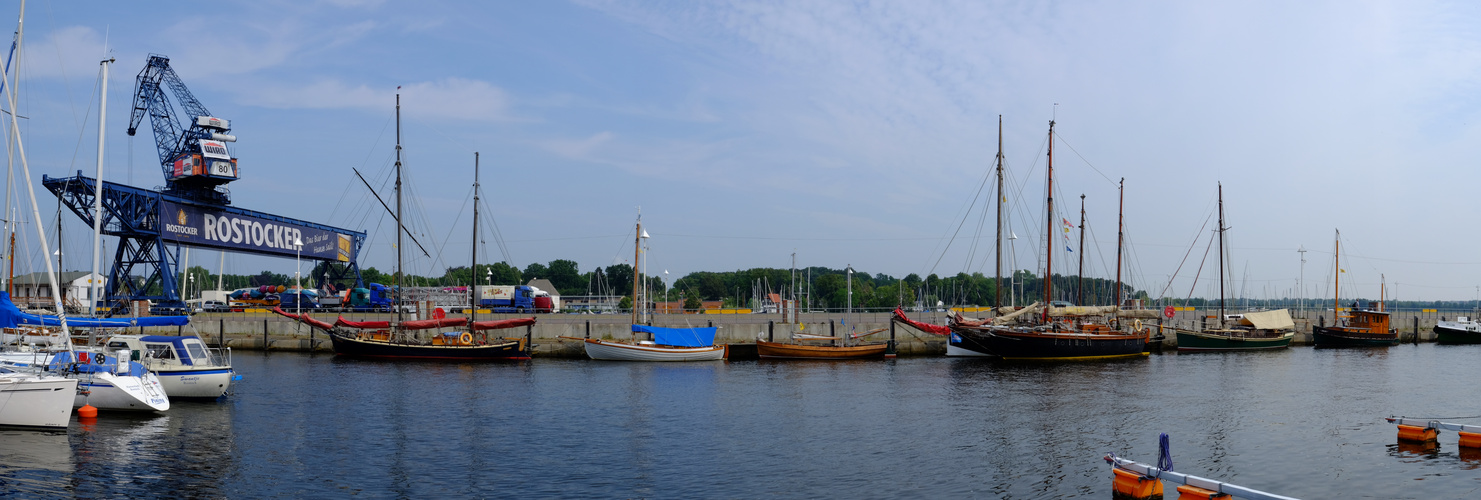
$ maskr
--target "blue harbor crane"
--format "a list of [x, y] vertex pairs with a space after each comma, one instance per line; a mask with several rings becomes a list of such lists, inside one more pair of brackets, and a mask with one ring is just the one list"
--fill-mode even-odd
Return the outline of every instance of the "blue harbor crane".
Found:
[[[177, 271], [181, 246], [201, 247], [232, 252], [283, 257], [300, 257], [306, 260], [343, 264], [339, 266], [326, 266], [330, 272], [313, 277], [321, 288], [326, 282], [355, 287], [363, 286], [357, 261], [366, 233], [230, 206], [230, 194], [226, 184], [239, 178], [238, 164], [225, 143], [235, 142], [228, 121], [212, 115], [193, 95], [170, 66], [168, 57], [151, 54], [137, 78], [128, 134], [134, 136], [145, 115], [150, 118], [166, 186], [152, 190], [103, 181], [102, 186], [102, 234], [119, 238], [102, 300], [93, 305], [106, 309], [109, 315], [126, 313], [133, 301], [152, 300], [154, 313], [178, 313], [187, 310], [178, 287]], [[94, 224], [97, 179], [86, 178], [80, 171], [75, 177], [55, 178], [43, 175], [43, 186], [57, 196], [64, 205], [90, 227]], [[177, 114], [166, 96], [166, 87], [179, 103], [183, 114]], [[182, 125], [182, 116], [190, 126]]]

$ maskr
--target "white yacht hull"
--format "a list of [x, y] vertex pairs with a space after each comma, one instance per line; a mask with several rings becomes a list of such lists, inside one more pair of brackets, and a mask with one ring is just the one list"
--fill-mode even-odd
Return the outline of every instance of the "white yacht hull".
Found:
[[78, 387], [90, 394], [79, 394], [75, 397], [74, 406], [90, 405], [100, 410], [167, 411], [170, 406], [168, 396], [155, 373], [147, 372], [141, 376], [107, 373], [81, 374]]
[[633, 361], [708, 361], [724, 359], [725, 346], [714, 346], [690, 348], [684, 347], [667, 347], [648, 345], [636, 345], [603, 340], [587, 339], [585, 343], [586, 354], [593, 359], [600, 360]]
[[199, 370], [162, 370], [155, 373], [159, 380], [165, 394], [171, 398], [207, 398], [212, 399], [221, 397], [229, 390], [231, 381], [234, 374], [230, 368], [211, 367]]
[[57, 377], [43, 377], [22, 373], [0, 374], [0, 426], [25, 427], [48, 429], [65, 429], [69, 424], [78, 382], [76, 379]]

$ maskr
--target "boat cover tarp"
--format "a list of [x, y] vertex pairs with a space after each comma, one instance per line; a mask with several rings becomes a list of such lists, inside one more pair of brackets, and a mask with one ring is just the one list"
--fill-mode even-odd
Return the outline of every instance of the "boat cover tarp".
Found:
[[300, 315], [295, 315], [284, 311], [279, 307], [275, 306], [272, 311], [283, 316], [294, 319], [309, 325], [329, 332], [334, 326], [326, 322], [309, 317], [307, 313]]
[[490, 321], [479, 321], [473, 323], [473, 330], [484, 330], [503, 329], [534, 325], [537, 319], [533, 317], [527, 318], [518, 318]]
[[945, 326], [928, 324], [909, 319], [901, 309], [897, 307], [893, 313], [896, 319], [913, 327], [924, 332], [940, 335], [946, 335], [950, 334], [950, 328]]
[[401, 322], [401, 328], [404, 330], [417, 330], [438, 328], [463, 326], [467, 324], [467, 318], [446, 318], [442, 319], [414, 320]]
[[353, 321], [347, 320], [342, 317], [338, 317], [334, 325], [339, 326], [358, 329], [385, 329], [390, 327], [390, 321]]
[[713, 345], [717, 327], [681, 328], [656, 327], [634, 324], [630, 327], [634, 333], [648, 333], [653, 334], [655, 344], [683, 347], [708, 347]]
[[1249, 313], [1244, 313], [1240, 323], [1258, 329], [1281, 330], [1295, 329], [1295, 325], [1293, 320], [1286, 309]]
[[[181, 326], [189, 324], [189, 316], [154, 316], [134, 318], [67, 318], [68, 327], [87, 328], [124, 328], [142, 326]], [[8, 293], [0, 291], [0, 328], [14, 328], [20, 325], [61, 326], [57, 316], [32, 314], [23, 312], [12, 302]]]

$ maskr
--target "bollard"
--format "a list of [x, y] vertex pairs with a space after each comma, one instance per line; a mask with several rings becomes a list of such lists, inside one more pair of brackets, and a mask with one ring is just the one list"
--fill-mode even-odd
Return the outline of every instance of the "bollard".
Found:
[[1325, 317], [1326, 316], [1323, 315], [1319, 316], [1319, 321], [1318, 326], [1323, 327], [1325, 327]]
[[589, 320], [585, 322], [585, 337], [586, 339], [590, 339], [590, 322]]
[[268, 320], [264, 319], [263, 322], [263, 350], [266, 351], [268, 347]]
[[1113, 500], [1150, 500], [1163, 498], [1163, 485], [1161, 480], [1118, 468], [1113, 468]]
[[888, 342], [885, 354], [885, 358], [897, 358], [896, 343], [896, 321], [891, 318], [890, 325], [890, 338]]
[[1438, 430], [1431, 427], [1423, 427], [1399, 424], [1398, 427], [1398, 440], [1402, 441], [1422, 443], [1433, 443], [1437, 441]]
[[528, 356], [532, 355], [533, 349], [532, 335], [533, 325], [527, 325], [526, 340], [525, 346], [526, 350], [525, 354]]
[[225, 347], [224, 342], [224, 319], [219, 319], [218, 329], [218, 333], [219, 339], [218, 348]]
[[1176, 488], [1179, 494], [1179, 500], [1219, 500], [1231, 498], [1231, 495], [1190, 485], [1181, 485]]
[[834, 321], [830, 318], [829, 325], [829, 336], [835, 338], [831, 341], [833, 346], [837, 346], [837, 340], [835, 330], [835, 326]]
[[707, 321], [707, 327], [714, 327], [713, 322], [714, 321], [711, 320]]
[[1413, 319], [1414, 337], [1413, 343], [1416, 345], [1419, 343], [1420, 336], [1419, 325], [1419, 319], [1416, 315]]
[[768, 342], [774, 342], [774, 321], [768, 320]]

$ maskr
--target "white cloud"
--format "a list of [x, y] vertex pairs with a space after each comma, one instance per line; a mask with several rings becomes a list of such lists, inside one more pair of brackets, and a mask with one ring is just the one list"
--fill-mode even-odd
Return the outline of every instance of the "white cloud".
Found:
[[[509, 98], [506, 91], [487, 82], [460, 78], [447, 78], [441, 80], [406, 84], [400, 90], [403, 113], [407, 116], [475, 121], [506, 121], [513, 120], [509, 110]], [[384, 110], [394, 106], [397, 88], [372, 88], [367, 85], [349, 85], [337, 80], [325, 79], [297, 87], [278, 86], [255, 90], [242, 98], [246, 104], [278, 109], [353, 109]]]

